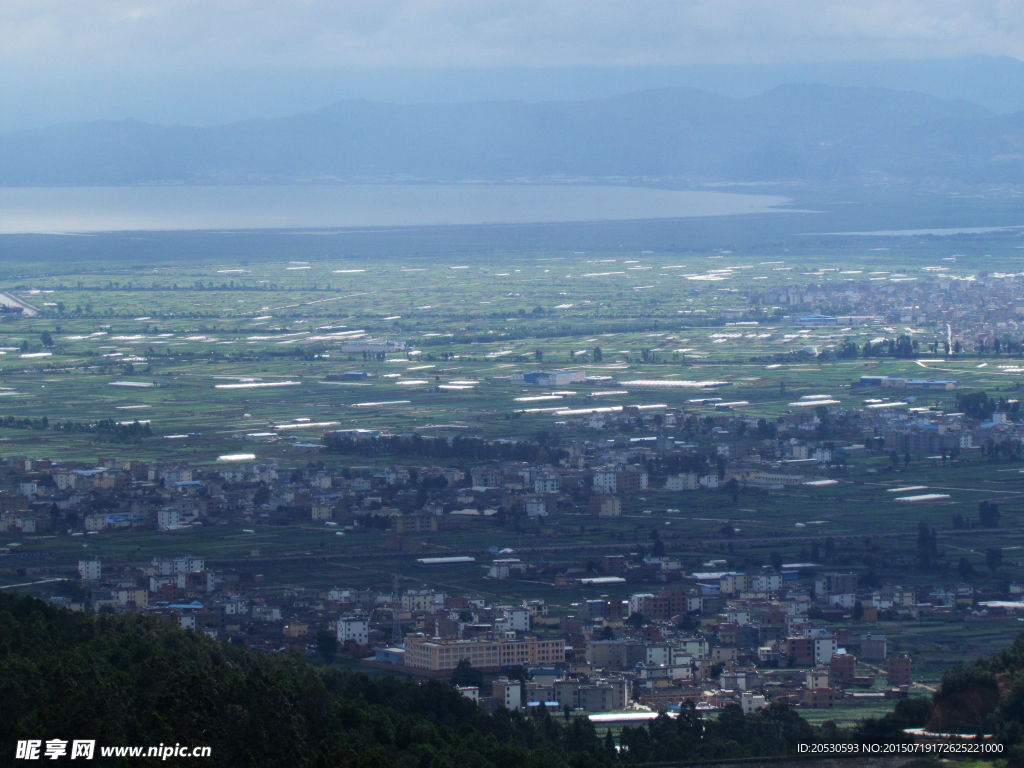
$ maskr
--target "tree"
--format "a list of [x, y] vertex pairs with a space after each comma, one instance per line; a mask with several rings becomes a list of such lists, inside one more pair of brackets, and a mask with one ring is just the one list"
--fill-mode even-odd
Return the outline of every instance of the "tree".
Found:
[[679, 629], [685, 631], [692, 631], [699, 628], [699, 623], [689, 611], [681, 616], [678, 626]]
[[996, 401], [988, 396], [986, 392], [959, 392], [956, 397], [956, 409], [970, 418], [984, 421], [990, 419], [995, 410], [997, 405]]
[[[847, 337], [837, 351], [836, 356], [840, 359], [853, 359], [857, 357], [859, 351], [858, 346]], [[871, 342], [867, 342], [868, 346]]]
[[997, 504], [985, 500], [979, 504], [979, 521], [981, 526], [986, 527], [997, 527], [1001, 516]]
[[638, 630], [648, 623], [647, 620], [641, 612], [632, 612], [627, 620], [628, 624]]
[[735, 477], [731, 479], [724, 485], [723, 490], [730, 494], [734, 504], [738, 503], [739, 485]]
[[782, 569], [783, 563], [783, 558], [779, 552], [775, 551], [770, 553], [770, 559], [772, 567], [777, 571]]
[[987, 567], [994, 573], [998, 570], [1002, 562], [1003, 556], [1001, 549], [994, 547], [986, 550], [985, 558]]
[[965, 557], [961, 557], [958, 564], [958, 573], [962, 581], [967, 581], [974, 575], [975, 571], [970, 561]]
[[855, 621], [861, 621], [863, 617], [864, 611], [863, 603], [859, 600], [856, 600], [852, 611], [852, 619]]
[[532, 677], [524, 666], [520, 665], [515, 665], [506, 670], [506, 677], [510, 680], [516, 680], [523, 684], [527, 683]]
[[888, 338], [886, 342], [889, 347], [889, 354], [893, 357], [907, 359], [916, 356], [916, 350], [913, 342], [908, 335], [901, 335], [894, 341]]
[[265, 485], [261, 484], [254, 493], [253, 498], [253, 502], [256, 506], [260, 506], [269, 502], [271, 495], [269, 488]]
[[603, 359], [603, 355], [602, 351], [600, 347], [596, 347], [593, 351], [593, 358], [595, 362], [601, 362]]
[[922, 570], [929, 570], [933, 565], [938, 555], [937, 548], [937, 534], [934, 528], [930, 530], [923, 521], [919, 522], [917, 542], [917, 554], [918, 568]]
[[968, 667], [959, 662], [943, 674], [939, 688], [933, 696], [934, 710], [928, 726], [933, 729], [942, 729], [958, 727], [962, 724], [974, 724], [994, 710], [999, 698], [999, 682], [982, 659]]
[[462, 659], [452, 673], [451, 682], [452, 686], [460, 687], [465, 686], [472, 686], [479, 687], [483, 682], [483, 674], [478, 670], [472, 667], [471, 662], [467, 659]]
[[538, 349], [536, 350], [535, 351], [535, 358], [537, 362], [543, 362], [543, 351], [539, 349]]
[[618, 754], [614, 737], [610, 729], [610, 727], [606, 732], [603, 745], [604, 752], [609, 759], [617, 759]]
[[326, 630], [322, 630], [316, 634], [316, 646], [318, 655], [321, 657], [326, 665], [331, 665], [335, 659], [338, 649], [338, 641], [335, 634]]
[[54, 346], [54, 342], [50, 333], [44, 330], [41, 335], [41, 341], [42, 345], [46, 348], [51, 348]]

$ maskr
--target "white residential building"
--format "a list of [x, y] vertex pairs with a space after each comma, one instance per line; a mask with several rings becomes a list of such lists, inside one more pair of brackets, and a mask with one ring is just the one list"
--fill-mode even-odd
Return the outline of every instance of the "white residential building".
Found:
[[561, 489], [561, 479], [559, 475], [555, 474], [544, 474], [534, 480], [534, 491], [537, 493], [558, 493]]
[[741, 707], [744, 714], [748, 714], [767, 708], [767, 701], [765, 696], [748, 691], [741, 692]]
[[697, 490], [702, 486], [696, 473], [688, 473], [680, 475], [669, 477], [666, 482], [666, 490], [671, 491], [693, 491]]
[[748, 610], [732, 609], [727, 610], [727, 619], [730, 623], [734, 623], [740, 626], [746, 625], [750, 623], [750, 613]]
[[752, 591], [757, 592], [774, 592], [782, 589], [782, 574], [772, 573], [770, 574], [758, 574], [753, 577], [751, 584]]
[[526, 608], [520, 608], [506, 607], [502, 609], [503, 617], [495, 623], [495, 630], [502, 631], [529, 632], [530, 628], [530, 611]]
[[528, 517], [533, 518], [545, 517], [548, 516], [548, 503], [547, 499], [542, 498], [538, 499], [529, 499], [525, 501], [525, 510]]
[[369, 621], [367, 618], [351, 616], [339, 618], [337, 622], [337, 639], [339, 643], [343, 644], [348, 641], [353, 641], [357, 644], [363, 646], [368, 646], [368, 629]]
[[181, 526], [180, 517], [180, 513], [178, 509], [169, 507], [157, 510], [157, 520], [158, 528], [166, 530]]
[[77, 476], [73, 471], [54, 472], [53, 477], [56, 486], [59, 491], [64, 491], [74, 489], [76, 484]]
[[101, 561], [97, 559], [93, 560], [80, 560], [78, 564], [78, 570], [80, 577], [83, 581], [99, 581], [101, 578]]
[[500, 678], [492, 684], [492, 695], [509, 710], [516, 710], [521, 708], [522, 704], [522, 684], [518, 681], [511, 681], [505, 678]]
[[845, 608], [853, 608], [856, 601], [855, 594], [830, 594], [828, 597], [829, 604]]
[[833, 656], [838, 651], [838, 643], [836, 637], [827, 632], [823, 632], [818, 636], [813, 638], [814, 646], [814, 664], [828, 664]]
[[175, 574], [182, 573], [202, 573], [205, 569], [205, 561], [201, 558], [195, 558], [190, 556], [186, 556], [181, 558], [176, 558], [172, 561], [173, 565], [173, 571]]
[[490, 578], [501, 579], [505, 579], [526, 573], [527, 564], [518, 559], [511, 558], [494, 560], [488, 574]]
[[444, 594], [435, 592], [430, 590], [423, 590], [414, 592], [408, 592], [402, 595], [401, 600], [403, 611], [435, 613], [439, 608], [443, 607], [444, 601]]
[[667, 645], [648, 645], [646, 648], [646, 664], [650, 666], [666, 666], [672, 663], [672, 649]]
[[617, 482], [616, 473], [614, 470], [596, 471], [593, 477], [593, 487], [595, 491], [607, 494], [614, 494], [617, 490]]
[[629, 614], [631, 615], [637, 613], [643, 614], [644, 600], [655, 598], [652, 593], [638, 593], [630, 596], [629, 603]]
[[163, 480], [166, 485], [181, 482], [191, 482], [193, 479], [193, 474], [191, 468], [177, 467], [176, 468], [164, 469], [149, 468], [149, 481], [159, 480]]

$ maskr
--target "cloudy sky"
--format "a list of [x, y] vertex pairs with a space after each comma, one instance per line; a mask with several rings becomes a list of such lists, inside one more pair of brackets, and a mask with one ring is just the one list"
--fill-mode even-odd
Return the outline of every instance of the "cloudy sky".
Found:
[[764, 85], [797, 72], [874, 72], [877, 80], [888, 66], [926, 78], [922, 63], [934, 64], [932, 79], [948, 82], [950, 75], [934, 74], [967, 57], [1003, 57], [998, 66], [1009, 72], [1024, 59], [1024, 3], [1019, 0], [914, 0], [879, 2], [868, 0], [718, 0], [707, 2], [681, 0], [413, 1], [363, 0], [246, 2], [165, 0], [146, 2], [7, 0], [0, 5], [0, 64], [6, 74], [0, 89], [0, 129], [65, 120], [133, 117], [169, 122], [204, 122], [281, 114], [347, 97], [416, 98], [539, 98], [601, 95], [603, 91], [670, 84], [708, 86], [708, 72], [718, 71], [759, 84], [757, 72], [773, 72]]

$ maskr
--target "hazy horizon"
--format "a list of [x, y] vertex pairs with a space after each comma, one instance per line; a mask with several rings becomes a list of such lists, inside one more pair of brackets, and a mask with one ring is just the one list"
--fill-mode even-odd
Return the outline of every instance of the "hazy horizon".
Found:
[[1024, 111], [1024, 62], [1010, 57], [975, 56], [953, 59], [856, 61], [833, 63], [688, 65], [455, 68], [355, 68], [335, 70], [261, 72], [183, 73], [163, 77], [126, 72], [98, 82], [74, 74], [40, 92], [32, 82], [9, 83], [0, 95], [0, 135], [76, 122], [132, 120], [163, 126], [213, 127], [251, 120], [282, 118], [317, 110], [353, 99], [396, 105], [516, 102], [586, 101], [649, 90], [691, 88], [726, 97], [747, 99], [786, 85], [824, 85], [842, 87], [880, 88], [919, 93], [939, 98], [969, 101], [1000, 115]]
[[788, 83], [891, 88], [969, 100], [1001, 114], [1024, 109], [1024, 5], [1002, 2], [807, 2], [803, 0], [716, 3], [693, 0], [538, 2], [435, 0], [431, 2], [195, 2], [88, 2], [13, 0], [0, 6], [0, 61], [8, 75], [0, 95], [0, 132], [77, 121], [132, 118], [157, 124], [209, 126], [250, 119], [283, 117], [354, 97], [401, 104], [493, 100], [538, 101], [608, 97], [646, 88], [695, 87], [725, 96], [748, 96]]

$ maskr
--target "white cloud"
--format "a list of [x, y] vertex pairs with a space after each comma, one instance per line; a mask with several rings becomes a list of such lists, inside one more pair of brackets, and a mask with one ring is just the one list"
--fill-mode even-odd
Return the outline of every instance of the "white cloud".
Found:
[[11, 71], [27, 73], [131, 70], [154, 72], [369, 67], [628, 65], [746, 62], [797, 62], [957, 56], [994, 53], [1024, 59], [1024, 2], [1011, 1], [863, 0], [716, 0], [712, 2], [649, 0], [551, 0], [540, 2], [496, 0], [414, 0], [407, 2], [376, 0], [247, 2], [172, 0], [152, 2], [48, 2], [44, 0], [9, 0], [0, 5], [0, 63]]

